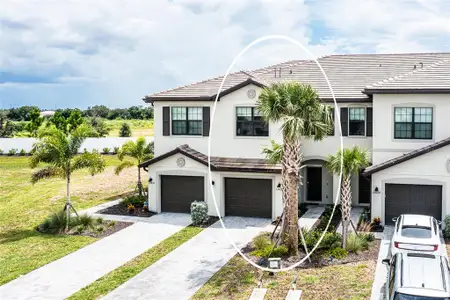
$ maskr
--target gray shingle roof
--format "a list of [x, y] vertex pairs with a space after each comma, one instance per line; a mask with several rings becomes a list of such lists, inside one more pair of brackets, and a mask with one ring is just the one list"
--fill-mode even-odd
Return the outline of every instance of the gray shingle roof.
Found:
[[[281, 173], [281, 165], [274, 165], [270, 163], [265, 159], [239, 158], [217, 157], [211, 157], [211, 171], [227, 171], [250, 172], [273, 173]], [[208, 156], [191, 148], [186, 143], [185, 145], [181, 145], [174, 149], [164, 154], [142, 163], [138, 166], [144, 168], [175, 154], [180, 153], [208, 167]]]
[[379, 164], [371, 166], [367, 168], [363, 171], [363, 176], [368, 176], [379, 171], [383, 170], [398, 164], [409, 160], [430, 152], [439, 149], [448, 145], [450, 145], [450, 137], [434, 143], [399, 156], [383, 162]]
[[389, 92], [401, 90], [405, 90], [412, 91], [416, 90], [421, 91], [425, 90], [430, 91], [443, 91], [445, 90], [450, 91], [450, 60], [442, 60], [428, 66], [419, 66], [416, 70], [375, 83], [366, 87], [365, 91], [368, 93], [379, 92]]
[[[368, 96], [364, 92], [365, 87], [371, 86], [382, 81], [411, 72], [423, 67], [431, 73], [438, 72], [439, 68], [431, 68], [430, 65], [450, 59], [450, 53], [410, 53], [406, 54], [364, 54], [332, 55], [323, 57], [318, 59], [330, 82], [337, 100], [367, 100]], [[309, 84], [318, 91], [320, 97], [325, 100], [333, 98], [324, 77], [316, 63], [310, 60], [297, 60], [279, 64], [251, 71], [242, 71], [230, 74], [223, 85], [222, 92], [244, 82], [249, 78], [266, 85], [276, 81], [297, 81]], [[163, 100], [213, 100], [224, 76], [214, 78], [146, 96], [144, 100], [148, 102]], [[432, 76], [428, 76], [426, 81], [419, 88], [425, 88], [434, 84], [430, 77], [436, 78], [442, 75], [449, 75], [443, 71]], [[281, 74], [281, 77], [275, 77], [275, 69], [277, 69], [277, 75]], [[438, 79], [445, 83], [446, 78]], [[420, 77], [418, 76], [416, 81], [420, 81]]]

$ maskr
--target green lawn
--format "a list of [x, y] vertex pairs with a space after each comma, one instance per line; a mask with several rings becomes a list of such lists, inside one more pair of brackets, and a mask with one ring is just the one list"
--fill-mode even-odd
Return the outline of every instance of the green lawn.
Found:
[[204, 229], [197, 227], [187, 227], [169, 237], [147, 251], [133, 259], [129, 262], [106, 275], [76, 293], [69, 298], [71, 300], [76, 300], [97, 299], [107, 294], [157, 261], [202, 231]]
[[[33, 186], [30, 182], [30, 175], [32, 171], [28, 166], [28, 157], [16, 157], [0, 156], [0, 284], [3, 284], [19, 276], [68, 254], [96, 240], [94, 238], [79, 236], [62, 236], [48, 235], [37, 233], [34, 229], [48, 214], [63, 207], [65, 191], [65, 181], [61, 179], [44, 180]], [[106, 156], [107, 168], [104, 173], [91, 177], [87, 172], [81, 171], [74, 174], [71, 187], [73, 194], [72, 200], [75, 208], [79, 210], [91, 207], [122, 194], [129, 192], [134, 188], [136, 179], [136, 169], [127, 170], [119, 176], [114, 175], [113, 166], [118, 164], [118, 159], [114, 156]]]
[[153, 136], [154, 132], [153, 127], [153, 120], [106, 120], [105, 122], [111, 129], [109, 136], [118, 137], [119, 135], [119, 130], [124, 122], [130, 125], [132, 132], [132, 136], [134, 137], [145, 136], [143, 137], [149, 136]]
[[[295, 276], [298, 275], [297, 280], [297, 288], [303, 291], [302, 296], [302, 300], [308, 300], [319, 299], [323, 300], [340, 299], [370, 299], [371, 290], [376, 262], [374, 261], [363, 262], [332, 266], [320, 268], [302, 269], [286, 272], [277, 273], [273, 276], [269, 276], [267, 272], [263, 278], [263, 287], [268, 289], [265, 299], [283, 299], [285, 298]], [[258, 281], [261, 275], [261, 271], [251, 266], [240, 256], [236, 255], [233, 259], [211, 278], [191, 299], [195, 300], [202, 299], [248, 299], [252, 292], [257, 286]]]

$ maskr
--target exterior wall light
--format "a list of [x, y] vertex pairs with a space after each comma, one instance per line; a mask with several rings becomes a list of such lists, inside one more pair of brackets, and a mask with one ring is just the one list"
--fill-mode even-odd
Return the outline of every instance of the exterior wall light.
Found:
[[214, 187], [215, 183], [215, 182], [213, 181], [211, 182]]
[[281, 188], [281, 183], [278, 183], [277, 188], [277, 190], [280, 190]]
[[153, 178], [151, 177], [150, 176], [148, 182], [151, 184], [153, 184]]
[[380, 192], [378, 187], [375, 187], [374, 192], [375, 194], [379, 194]]

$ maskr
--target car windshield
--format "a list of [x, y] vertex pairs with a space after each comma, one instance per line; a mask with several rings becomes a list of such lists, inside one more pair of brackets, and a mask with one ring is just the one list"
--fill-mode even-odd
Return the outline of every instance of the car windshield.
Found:
[[431, 232], [431, 228], [429, 227], [403, 226], [402, 228], [401, 235], [404, 237], [412, 238], [427, 239], [431, 238], [432, 233]]
[[448, 297], [443, 298], [441, 297], [437, 297], [419, 296], [405, 294], [397, 293], [394, 298], [394, 300], [450, 300], [450, 298]]

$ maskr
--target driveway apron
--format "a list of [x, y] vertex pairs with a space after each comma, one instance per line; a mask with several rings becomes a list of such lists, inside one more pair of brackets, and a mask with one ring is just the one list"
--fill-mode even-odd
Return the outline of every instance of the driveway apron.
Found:
[[191, 223], [189, 214], [173, 214], [163, 213], [149, 218], [149, 222], [143, 223], [136, 223], [116, 233], [102, 239], [62, 258], [33, 271], [0, 287], [0, 299], [64, 299], [108, 273], [124, 264], [147, 250]]
[[[151, 299], [155, 300], [164, 299], [188, 299], [202, 286], [223, 266], [237, 253], [230, 243], [219, 221], [216, 223], [170, 253], [136, 276], [104, 297], [103, 299]], [[224, 222], [228, 230], [229, 237], [233, 240], [238, 247], [242, 247], [260, 232], [271, 228], [269, 219], [246, 218], [240, 217], [225, 217]]]

